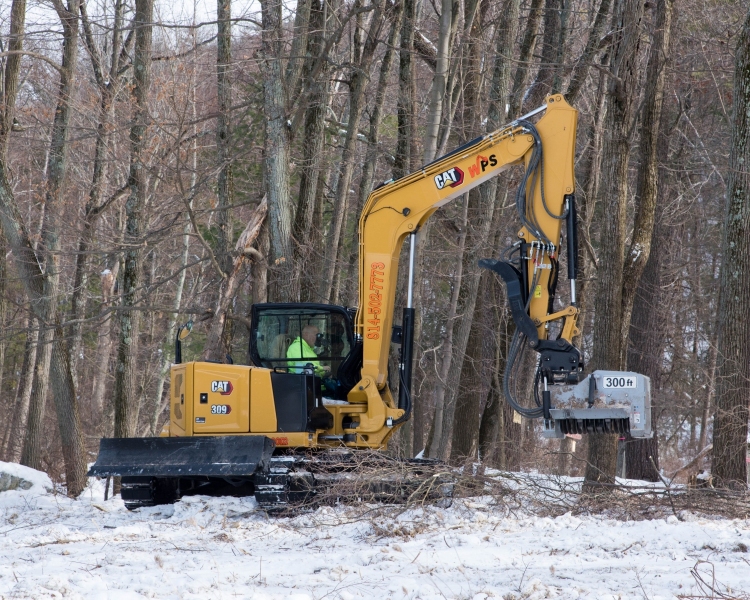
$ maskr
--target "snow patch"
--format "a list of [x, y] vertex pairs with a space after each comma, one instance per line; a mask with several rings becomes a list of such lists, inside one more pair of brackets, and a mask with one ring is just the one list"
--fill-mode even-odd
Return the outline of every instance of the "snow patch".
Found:
[[15, 491], [30, 491], [37, 494], [44, 493], [51, 493], [54, 488], [53, 484], [48, 475], [42, 472], [14, 463], [0, 462], [0, 492]]

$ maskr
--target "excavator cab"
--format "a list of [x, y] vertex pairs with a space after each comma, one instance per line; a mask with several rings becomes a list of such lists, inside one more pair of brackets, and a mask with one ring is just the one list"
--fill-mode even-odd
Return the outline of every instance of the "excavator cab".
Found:
[[291, 373], [307, 372], [316, 375], [321, 385], [321, 393], [324, 398], [335, 400], [345, 400], [348, 392], [359, 379], [362, 359], [361, 343], [355, 341], [352, 322], [353, 311], [340, 306], [310, 303], [265, 303], [252, 305], [249, 355], [251, 363], [256, 366], [272, 369], [276, 372]]

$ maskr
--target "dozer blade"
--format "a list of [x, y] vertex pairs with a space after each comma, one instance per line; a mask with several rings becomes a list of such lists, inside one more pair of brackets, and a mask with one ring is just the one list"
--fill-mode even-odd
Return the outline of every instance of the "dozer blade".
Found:
[[249, 476], [258, 471], [266, 470], [275, 447], [274, 440], [263, 436], [223, 436], [197, 437], [105, 438], [100, 441], [100, 451], [96, 462], [88, 472], [88, 476], [194, 477], [198, 476], [213, 477], [240, 477]]
[[544, 437], [553, 438], [563, 438], [565, 434], [608, 433], [629, 434], [635, 438], [651, 438], [653, 434], [651, 423], [651, 408], [650, 379], [646, 376], [631, 372], [596, 371], [576, 385], [558, 385], [550, 386], [551, 407], [550, 412], [551, 420], [545, 422]]

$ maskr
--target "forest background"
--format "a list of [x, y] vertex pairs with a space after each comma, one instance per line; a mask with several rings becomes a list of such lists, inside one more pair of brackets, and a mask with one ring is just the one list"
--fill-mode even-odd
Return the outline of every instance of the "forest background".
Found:
[[398, 433], [390, 451], [409, 457], [419, 453], [456, 462], [474, 459], [495, 467], [585, 475], [590, 483], [611, 483], [620, 454], [619, 475], [648, 480], [712, 470], [715, 485], [745, 488], [750, 367], [750, 223], [748, 117], [750, 107], [750, 16], [746, 3], [711, 0], [314, 0], [233, 4], [228, 0], [185, 17], [164, 16], [175, 8], [145, 0], [13, 0], [0, 8], [0, 452], [0, 458], [46, 471], [76, 496], [85, 486], [86, 463], [94, 459], [100, 436], [157, 435], [168, 416], [169, 374], [176, 328], [190, 318], [197, 323], [186, 356], [247, 361], [249, 311], [252, 303], [270, 301], [357, 302], [357, 216], [374, 185], [401, 176], [542, 104], [547, 94], [561, 92], [580, 112], [576, 169], [582, 270], [578, 293], [586, 367], [635, 370], [651, 377], [656, 435], [650, 442], [594, 434], [581, 440], [542, 441], [537, 424], [517, 418], [502, 399], [502, 372], [513, 328], [501, 283], [475, 263], [513, 243], [518, 225], [512, 200], [522, 173], [510, 171], [440, 209], [419, 234], [415, 303], [418, 308], [413, 420]]

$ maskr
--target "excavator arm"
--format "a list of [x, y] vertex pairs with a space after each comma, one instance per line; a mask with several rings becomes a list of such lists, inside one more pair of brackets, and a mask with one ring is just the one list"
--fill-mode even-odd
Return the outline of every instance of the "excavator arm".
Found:
[[[359, 286], [359, 307], [355, 322], [356, 332], [363, 338], [363, 356], [362, 377], [373, 380], [378, 388], [385, 386], [399, 257], [405, 238], [415, 233], [439, 207], [462, 195], [512, 166], [531, 162], [535, 147], [543, 146], [544, 196], [552, 211], [560, 212], [565, 197], [574, 193], [574, 156], [578, 113], [559, 95], [548, 98], [545, 113], [535, 126], [539, 139], [535, 139], [521, 120], [472, 141], [414, 173], [396, 181], [389, 182], [372, 192], [367, 201], [359, 222], [360, 255]], [[548, 283], [551, 270], [544, 269], [538, 283], [541, 291], [531, 300], [530, 318], [546, 319], [549, 304]], [[540, 228], [550, 239], [559, 240], [562, 221], [546, 214], [539, 214]], [[539, 239], [524, 225], [521, 233], [530, 243]], [[543, 251], [537, 257], [541, 264], [549, 265], [549, 254]], [[541, 196], [541, 180], [536, 180], [532, 194]], [[539, 325], [539, 335], [544, 337], [544, 326]]]
[[[623, 429], [622, 419], [628, 420], [629, 404], [621, 411], [599, 413], [601, 424], [590, 410], [586, 415], [568, 412], [563, 415], [553, 405], [549, 387], [555, 387], [552, 395], [564, 389], [567, 395], [560, 403], [569, 407], [580, 394], [569, 389], [580, 385], [583, 363], [571, 340], [579, 333], [577, 325], [578, 310], [575, 304], [576, 254], [576, 227], [574, 161], [578, 112], [559, 95], [549, 96], [545, 105], [502, 128], [474, 140], [399, 180], [387, 182], [370, 194], [359, 221], [359, 302], [354, 331], [362, 341], [363, 353], [361, 380], [348, 394], [349, 403], [368, 403], [367, 415], [347, 431], [350, 441], [361, 439], [355, 434], [378, 431], [384, 420], [388, 428], [406, 421], [411, 409], [410, 386], [414, 308], [411, 301], [414, 276], [413, 253], [416, 233], [436, 209], [516, 164], [526, 169], [515, 201], [520, 223], [517, 242], [499, 259], [482, 259], [480, 266], [494, 271], [506, 282], [511, 310], [517, 327], [512, 367], [527, 346], [540, 354], [536, 386], [537, 408], [524, 409], [509, 387], [517, 374], [506, 372], [506, 399], [526, 417], [544, 417], [549, 435], [559, 437], [562, 433], [610, 429], [613, 418]], [[409, 287], [401, 337], [402, 349], [399, 398], [395, 401], [387, 384], [387, 368], [392, 332], [399, 257], [406, 237], [410, 237]], [[563, 226], [566, 232], [571, 304], [561, 309], [553, 309]], [[606, 404], [606, 392], [597, 405], [596, 394], [587, 392], [585, 400], [589, 409]], [[648, 380], [637, 374], [642, 396], [648, 395]], [[646, 398], [636, 410], [651, 412]], [[544, 112], [535, 124], [529, 119]], [[650, 435], [650, 419], [645, 434]], [[538, 387], [544, 387], [539, 400]]]

